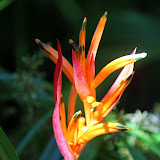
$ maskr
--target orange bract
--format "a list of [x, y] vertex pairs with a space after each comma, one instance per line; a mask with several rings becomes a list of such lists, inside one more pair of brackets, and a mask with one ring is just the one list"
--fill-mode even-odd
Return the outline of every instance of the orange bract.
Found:
[[[36, 43], [39, 44], [44, 51], [54, 63], [57, 63], [56, 66], [54, 78], [54, 84], [55, 108], [52, 121], [53, 121], [53, 128], [56, 140], [60, 150], [66, 160], [74, 160], [78, 159], [81, 152], [87, 143], [89, 141], [97, 136], [104, 134], [116, 132], [120, 132], [126, 130], [130, 130], [129, 126], [122, 125], [119, 123], [111, 123], [113, 122], [101, 123], [101, 122], [110, 112], [116, 104], [120, 98], [125, 89], [130, 83], [134, 73], [133, 69], [134, 67], [134, 62], [140, 59], [145, 58], [147, 54], [145, 53], [136, 54], [137, 47], [131, 55], [124, 56], [117, 59], [113, 61], [108, 64], [95, 76], [95, 60], [97, 51], [107, 18], [107, 12], [106, 12], [101, 18], [97, 26], [96, 30], [92, 39], [87, 58], [85, 58], [85, 51], [86, 23], [88, 19], [84, 18], [81, 30], [79, 36], [79, 45], [77, 46], [74, 41], [70, 39], [69, 42], [73, 47], [72, 54], [73, 68], [71, 65], [62, 55], [61, 51], [61, 47], [58, 41], [58, 53], [56, 50], [40, 41], [41, 40], [36, 39]], [[104, 80], [108, 75], [117, 70], [124, 67], [124, 68], [121, 72], [109, 91], [100, 102], [96, 102], [96, 89]], [[72, 84], [72, 86], [69, 98], [68, 108], [67, 125], [66, 120], [65, 109], [61, 92], [62, 84], [61, 85], [62, 74], [62, 70], [68, 78]], [[75, 108], [77, 93], [82, 101], [84, 106], [85, 116], [82, 116], [82, 111], [77, 111], [75, 114]]]

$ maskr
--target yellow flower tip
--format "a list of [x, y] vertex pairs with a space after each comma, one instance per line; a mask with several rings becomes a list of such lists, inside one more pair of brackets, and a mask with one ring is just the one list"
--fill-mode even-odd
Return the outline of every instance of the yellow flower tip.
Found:
[[134, 54], [133, 56], [134, 58], [132, 59], [135, 59], [137, 61], [141, 59], [144, 59], [147, 55], [147, 53], [143, 52], [142, 53]]
[[119, 124], [113, 129], [117, 129], [121, 131], [130, 130], [131, 130], [131, 128], [127, 126], [120, 124]]
[[127, 126], [124, 127], [128, 130], [131, 130], [131, 128]]
[[98, 106], [92, 106], [91, 104], [91, 112], [95, 112], [97, 107]]
[[80, 110], [78, 111], [74, 114], [73, 119], [77, 119], [78, 118], [82, 115], [82, 111]]
[[96, 100], [95, 99], [93, 96], [87, 96], [87, 102], [91, 104], [92, 103]]
[[38, 45], [40, 42], [40, 40], [39, 39], [35, 39], [35, 41]]
[[92, 103], [91, 107], [91, 111], [94, 112], [95, 112], [98, 105], [104, 105], [100, 102], [96, 102], [96, 101]]
[[76, 43], [71, 39], [69, 39], [69, 44], [71, 44], [73, 48], [74, 51], [78, 52], [78, 47]]
[[120, 131], [131, 130], [131, 128], [122, 124], [118, 123], [108, 122], [108, 127], [111, 129], [115, 129]]
[[73, 42], [73, 40], [71, 39], [69, 39], [69, 44], [72, 44]]
[[87, 22], [87, 18], [85, 17], [83, 21], [83, 23], [86, 23]]
[[108, 13], [107, 10], [104, 14], [105, 15], [109, 14]]
[[144, 51], [142, 54], [141, 52], [141, 57], [144, 59], [147, 55], [146, 51], [145, 53]]
[[105, 16], [107, 19], [107, 16], [108, 12], [106, 11], [103, 16]]

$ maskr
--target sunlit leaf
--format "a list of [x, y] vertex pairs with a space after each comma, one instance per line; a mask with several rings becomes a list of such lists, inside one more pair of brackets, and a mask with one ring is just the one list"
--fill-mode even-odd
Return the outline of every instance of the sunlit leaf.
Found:
[[151, 134], [153, 138], [154, 138], [157, 143], [160, 143], [160, 133], [153, 133]]
[[0, 128], [0, 159], [5, 160], [16, 160], [20, 159], [18, 158], [14, 149], [9, 140], [3, 131], [1, 127]]
[[131, 123], [128, 123], [130, 124], [126, 124], [128, 125], [133, 129], [128, 132], [128, 133], [132, 135], [134, 135], [139, 139], [144, 142], [148, 144], [150, 149], [151, 150], [155, 153], [160, 157], [160, 148], [157, 143], [152, 137], [153, 136], [148, 135], [147, 133], [142, 130], [139, 129], [139, 130], [135, 128], [135, 125]]

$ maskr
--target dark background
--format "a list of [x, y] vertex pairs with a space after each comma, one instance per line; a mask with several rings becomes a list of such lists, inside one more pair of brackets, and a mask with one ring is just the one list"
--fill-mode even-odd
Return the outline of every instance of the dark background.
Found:
[[[131, 53], [135, 47], [138, 47], [137, 52], [147, 52], [148, 56], [145, 60], [141, 61], [136, 64], [136, 73], [132, 83], [126, 91], [127, 102], [123, 101], [124, 107], [130, 106], [131, 108], [142, 107], [143, 109], [150, 109], [154, 104], [156, 102], [160, 100], [159, 91], [159, 61], [160, 56], [159, 51], [160, 48], [159, 43], [160, 30], [159, 32], [160, 22], [160, 9], [159, 11], [160, 1], [140, 1], [136, 0], [110, 1], [78, 1], [70, 0], [66, 2], [65, 0], [48, 0], [44, 1], [40, 0], [36, 0], [32, 1], [28, 0], [17, 0], [1, 11], [0, 18], [0, 26], [1, 55], [0, 62], [1, 66], [11, 72], [15, 72], [17, 67], [21, 67], [23, 65], [21, 62], [21, 57], [30, 54], [34, 54], [34, 51], [38, 48], [34, 41], [35, 38], [38, 38], [45, 42], [51, 42], [53, 47], [56, 48], [56, 38], [60, 40], [62, 47], [63, 55], [71, 61], [71, 47], [68, 43], [68, 39], [71, 38], [78, 43], [78, 36], [82, 20], [86, 16], [88, 20], [87, 25], [87, 41], [86, 48], [88, 49], [93, 34], [99, 19], [107, 9], [108, 13], [108, 19], [100, 45], [96, 62], [97, 72], [106, 64], [110, 61], [120, 56]], [[53, 71], [52, 66], [52, 62], [47, 61], [47, 65], [43, 68], [47, 73], [51, 73]], [[52, 82], [51, 74], [47, 74], [47, 78]]]

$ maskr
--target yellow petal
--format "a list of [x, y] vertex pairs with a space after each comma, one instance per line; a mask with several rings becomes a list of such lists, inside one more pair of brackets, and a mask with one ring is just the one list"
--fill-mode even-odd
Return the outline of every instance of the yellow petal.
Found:
[[96, 100], [95, 99], [93, 96], [88, 96], [87, 98], [87, 102], [91, 104], [92, 103]]
[[84, 143], [91, 140], [92, 139], [100, 135], [109, 133], [120, 132], [125, 130], [129, 130], [132, 129], [127, 126], [123, 125], [119, 124], [121, 123], [116, 123], [109, 122], [105, 123], [102, 123], [98, 124], [90, 129], [81, 136], [78, 140], [78, 142], [79, 144]]
[[91, 109], [91, 104], [87, 102], [86, 98], [84, 101], [83, 99], [83, 103], [85, 112], [86, 122], [86, 124], [88, 128], [91, 126], [91, 119], [90, 115]]
[[59, 107], [60, 117], [60, 121], [62, 129], [64, 136], [66, 136], [66, 119], [65, 108], [62, 94], [61, 97]]
[[72, 85], [69, 97], [68, 106], [68, 110], [67, 123], [69, 124], [70, 121], [75, 112], [75, 106], [76, 102], [77, 94], [75, 87]]
[[86, 32], [86, 23], [87, 21], [86, 16], [83, 21], [81, 29], [79, 35], [79, 58], [78, 59], [81, 65], [84, 75], [86, 75], [86, 71], [85, 64], [86, 63], [85, 60], [85, 46]]
[[83, 21], [81, 29], [79, 35], [79, 47], [81, 46], [81, 42], [82, 40], [85, 45], [86, 31], [86, 26], [87, 18], [85, 17]]
[[[86, 66], [86, 75], [89, 87], [90, 87], [91, 83], [93, 80], [95, 76], [95, 67], [93, 66], [95, 66], [94, 62], [95, 64], [95, 59], [97, 51], [102, 35], [105, 25], [105, 24], [107, 20], [107, 12], [105, 12], [103, 16], [101, 18], [98, 24], [92, 39], [91, 43], [87, 57]], [[95, 92], [92, 88], [93, 92], [92, 90], [93, 94]]]
[[81, 116], [82, 112], [80, 111], [79, 111], [75, 113], [72, 118], [68, 126], [67, 133], [67, 139], [68, 143], [72, 146], [73, 144], [74, 146], [76, 142], [78, 137], [78, 123], [79, 119]]
[[104, 67], [97, 75], [91, 85], [91, 88], [95, 88], [101, 84], [108, 75], [117, 70], [127, 65], [137, 61], [138, 60], [146, 57], [148, 55], [145, 53], [139, 53], [141, 54], [128, 55], [121, 57], [111, 62]]
[[107, 98], [106, 101], [103, 105], [103, 114], [99, 119], [99, 121], [102, 121], [110, 112], [118, 101], [125, 89], [129, 84], [130, 83], [134, 73], [134, 71], [130, 77], [129, 77], [122, 83], [121, 84], [117, 89], [117, 90], [108, 96], [108, 100]]
[[98, 118], [101, 117], [103, 110], [103, 103], [100, 102], [96, 102], [96, 101], [92, 103], [91, 108], [91, 125], [94, 125], [98, 123], [98, 121], [99, 123]]
[[87, 61], [88, 65], [91, 58], [92, 53], [93, 53], [94, 59], [95, 59], [97, 51], [99, 44], [100, 41], [102, 36], [106, 21], [107, 21], [107, 12], [105, 12], [103, 16], [101, 18], [98, 24], [92, 39], [91, 43], [87, 57]]
[[85, 126], [85, 123], [86, 121], [84, 117], [80, 117], [78, 123], [78, 139], [83, 133], [84, 135], [84, 131], [85, 133], [88, 129], [89, 128]]

